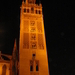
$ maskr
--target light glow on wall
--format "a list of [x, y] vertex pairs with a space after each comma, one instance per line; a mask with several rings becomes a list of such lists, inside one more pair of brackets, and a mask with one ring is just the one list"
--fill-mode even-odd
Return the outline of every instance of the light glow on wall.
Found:
[[2, 65], [0, 65], [0, 75], [2, 75]]

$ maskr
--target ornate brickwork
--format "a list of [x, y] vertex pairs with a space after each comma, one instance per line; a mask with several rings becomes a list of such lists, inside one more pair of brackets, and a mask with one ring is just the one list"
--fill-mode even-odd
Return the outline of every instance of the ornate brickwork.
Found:
[[29, 33], [24, 33], [23, 36], [23, 48], [28, 49], [29, 49]]
[[43, 34], [38, 34], [38, 45], [39, 49], [44, 49], [44, 41]]
[[31, 41], [30, 44], [30, 49], [37, 49], [37, 42], [35, 41]]
[[26, 32], [29, 32], [29, 21], [28, 20], [24, 20], [23, 26], [23, 30]]
[[35, 41], [36, 39], [36, 33], [31, 33], [30, 36], [30, 40], [31, 40]]
[[42, 33], [42, 23], [41, 22], [37, 22], [37, 31], [40, 33]]

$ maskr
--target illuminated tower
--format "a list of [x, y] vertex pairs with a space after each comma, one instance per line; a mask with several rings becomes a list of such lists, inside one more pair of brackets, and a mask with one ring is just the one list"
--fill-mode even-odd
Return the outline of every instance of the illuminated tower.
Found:
[[22, 3], [20, 14], [20, 49], [19, 54], [20, 52], [19, 59], [20, 59], [19, 62], [20, 60], [19, 65], [19, 75], [49, 75], [48, 68], [48, 61], [46, 47], [46, 43], [44, 31], [43, 15], [42, 14], [42, 6], [40, 2], [39, 6], [37, 3], [36, 5], [36, 0], [26, 0], [26, 2], [23, 1]]

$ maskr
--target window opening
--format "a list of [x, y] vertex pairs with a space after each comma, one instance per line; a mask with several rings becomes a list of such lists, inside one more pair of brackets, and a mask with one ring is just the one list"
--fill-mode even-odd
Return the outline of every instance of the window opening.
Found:
[[38, 11], [36, 9], [36, 14], [38, 14]]
[[39, 63], [40, 62], [36, 61], [36, 71], [39, 71]]
[[30, 71], [33, 71], [33, 65], [30, 65]]
[[26, 12], [26, 8], [24, 8], [24, 12]]
[[31, 11], [31, 13], [34, 13], [34, 8], [32, 6]]
[[33, 61], [30, 61], [30, 71], [33, 71]]
[[39, 14], [41, 14], [41, 11], [39, 9]]
[[36, 71], [40, 71], [38, 69], [38, 65], [36, 65]]
[[29, 9], [27, 9], [27, 13], [29, 13]]
[[35, 57], [35, 54], [33, 54], [33, 57]]

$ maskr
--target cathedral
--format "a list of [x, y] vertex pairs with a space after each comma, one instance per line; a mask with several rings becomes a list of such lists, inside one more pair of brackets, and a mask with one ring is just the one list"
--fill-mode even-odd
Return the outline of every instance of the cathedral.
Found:
[[[22, 4], [20, 8], [20, 30], [19, 45], [19, 55], [18, 53], [16, 41], [16, 40], [15, 38], [13, 52], [11, 56], [9, 55], [2, 54], [0, 51], [0, 75], [49, 75], [48, 59], [46, 44], [46, 39], [45, 37], [44, 24], [42, 10], [42, 5], [41, 3], [37, 4], [36, 5], [36, 0], [28, 0], [24, 1], [24, 0], [22, 2]], [[1, 57], [4, 56], [8, 58], [10, 60], [5, 60]]]

